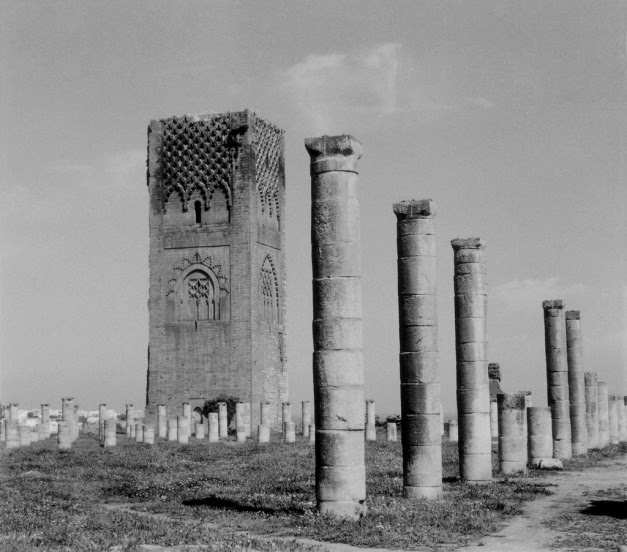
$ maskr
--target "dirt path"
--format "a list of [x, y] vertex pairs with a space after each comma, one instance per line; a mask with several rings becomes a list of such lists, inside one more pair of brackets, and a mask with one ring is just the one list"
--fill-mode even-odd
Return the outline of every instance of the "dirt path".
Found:
[[579, 512], [589, 505], [589, 498], [582, 494], [587, 491], [592, 493], [627, 484], [627, 454], [598, 466], [578, 472], [556, 472], [548, 481], [557, 485], [551, 488], [553, 495], [527, 503], [523, 514], [499, 532], [483, 538], [476, 545], [460, 548], [461, 552], [530, 552], [556, 549], [551, 547], [563, 533], [546, 528], [543, 522], [567, 514]]

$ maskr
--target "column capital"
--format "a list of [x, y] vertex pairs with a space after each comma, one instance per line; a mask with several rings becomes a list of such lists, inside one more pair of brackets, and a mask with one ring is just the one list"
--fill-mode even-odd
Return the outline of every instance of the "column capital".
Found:
[[430, 199], [424, 199], [422, 200], [406, 200], [393, 204], [393, 210], [398, 220], [412, 219], [417, 218], [433, 218], [436, 213], [436, 204]]
[[484, 239], [476, 237], [477, 238], [465, 238], [467, 239], [457, 238], [452, 240], [451, 243], [452, 246], [455, 251], [462, 249], [475, 249], [480, 250], [485, 249], [486, 245], [486, 241]]
[[357, 162], [361, 158], [363, 151], [363, 146], [357, 139], [349, 135], [325, 136], [305, 139], [305, 146], [310, 156], [310, 172], [312, 175], [326, 172], [337, 171], [352, 172], [357, 173]]
[[547, 310], [558, 309], [562, 309], [564, 308], [563, 303], [563, 301], [559, 299], [555, 300], [545, 300], [542, 302], [542, 306], [545, 311]]

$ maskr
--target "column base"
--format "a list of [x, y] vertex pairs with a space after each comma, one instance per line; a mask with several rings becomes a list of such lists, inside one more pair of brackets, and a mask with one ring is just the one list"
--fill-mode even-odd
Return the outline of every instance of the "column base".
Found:
[[317, 505], [318, 512], [321, 514], [329, 514], [338, 517], [350, 519], [358, 519], [364, 516], [367, 510], [365, 502], [351, 501], [319, 501]]
[[443, 493], [442, 486], [430, 487], [415, 487], [405, 486], [403, 490], [404, 492], [404, 497], [411, 500], [426, 499], [434, 500], [435, 499], [443, 499]]

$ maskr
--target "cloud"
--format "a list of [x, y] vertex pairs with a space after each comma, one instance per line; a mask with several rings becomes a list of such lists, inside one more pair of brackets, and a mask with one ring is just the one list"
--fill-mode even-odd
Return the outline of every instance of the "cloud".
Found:
[[520, 312], [539, 308], [543, 300], [552, 299], [563, 299], [568, 303], [573, 296], [582, 295], [586, 290], [585, 284], [580, 283], [576, 283], [569, 285], [561, 285], [558, 277], [552, 277], [543, 280], [537, 279], [515, 280], [498, 285], [494, 287], [491, 293], [491, 297], [503, 305], [508, 310], [512, 312]]
[[397, 83], [399, 70], [401, 45], [397, 43], [385, 43], [369, 48], [360, 49], [349, 53], [333, 53], [321, 55], [309, 55], [305, 60], [295, 64], [280, 75], [284, 88], [303, 114], [310, 119], [316, 132], [321, 133], [332, 131], [339, 125], [343, 126], [362, 117], [377, 117], [394, 113], [397, 108]]

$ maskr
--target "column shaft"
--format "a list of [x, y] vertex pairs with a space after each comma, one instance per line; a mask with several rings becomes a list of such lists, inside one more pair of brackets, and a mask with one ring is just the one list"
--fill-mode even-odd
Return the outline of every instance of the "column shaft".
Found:
[[543, 302], [545, 334], [545, 348], [548, 392], [548, 403], [552, 411], [553, 457], [560, 460], [572, 457], [571, 435], [569, 399], [568, 370], [565, 318], [562, 300], [548, 300]]
[[354, 518], [365, 512], [365, 470], [362, 317], [360, 222], [358, 190], [357, 162], [362, 152], [362, 145], [352, 137], [344, 135], [306, 139], [305, 144], [311, 159], [313, 298], [314, 315], [313, 326], [314, 354], [313, 352], [317, 507], [320, 512]]
[[442, 463], [441, 438], [443, 429], [438, 358], [438, 338], [436, 256], [434, 219], [437, 208], [432, 200], [404, 201], [393, 205], [393, 210], [397, 219], [397, 252], [398, 280], [401, 404], [404, 497], [412, 499], [436, 499], [442, 497]]
[[597, 402], [598, 398], [597, 381], [597, 373], [587, 372], [584, 375], [586, 414], [586, 424], [588, 440], [588, 449], [599, 448], [599, 428], [598, 407]]
[[597, 385], [597, 403], [599, 426], [599, 448], [605, 448], [610, 444], [609, 421], [609, 399], [608, 384], [604, 382], [599, 381]]
[[455, 315], [457, 402], [459, 431], [459, 441], [458, 445], [460, 474], [462, 481], [473, 483], [486, 483], [492, 481], [491, 455], [490, 400], [487, 355], [487, 289], [485, 263], [485, 241], [479, 238], [453, 240], [455, 275]]
[[572, 455], [578, 455], [585, 454], [588, 449], [588, 441], [586, 419], [585, 382], [583, 368], [583, 355], [580, 311], [566, 311], [566, 334], [570, 414]]

